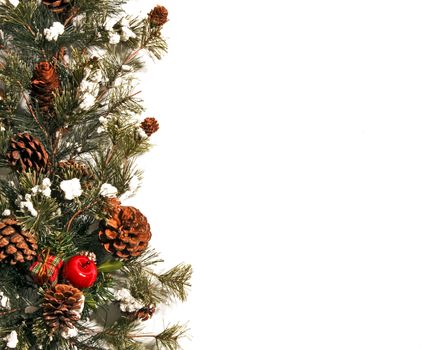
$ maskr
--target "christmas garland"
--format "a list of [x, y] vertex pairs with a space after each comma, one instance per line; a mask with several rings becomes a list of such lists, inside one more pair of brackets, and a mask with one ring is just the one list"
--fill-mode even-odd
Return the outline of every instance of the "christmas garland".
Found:
[[0, 182], [0, 341], [1, 349], [105, 349], [132, 350], [153, 348], [173, 350], [179, 348], [178, 340], [187, 332], [184, 325], [172, 324], [159, 333], [147, 331], [147, 321], [155, 314], [159, 305], [186, 299], [192, 271], [190, 265], [180, 264], [168, 270], [162, 270], [162, 260], [149, 243], [152, 233], [147, 219], [139, 209], [122, 204], [138, 189], [142, 174], [135, 164], [136, 158], [150, 149], [149, 137], [160, 128], [155, 118], [138, 119], [145, 112], [134, 88], [136, 72], [143, 68], [146, 58], [160, 59], [168, 47], [160, 32], [168, 20], [168, 9], [158, 5], [142, 18], [123, 15], [124, 0], [0, 0], [0, 167], [3, 172]]

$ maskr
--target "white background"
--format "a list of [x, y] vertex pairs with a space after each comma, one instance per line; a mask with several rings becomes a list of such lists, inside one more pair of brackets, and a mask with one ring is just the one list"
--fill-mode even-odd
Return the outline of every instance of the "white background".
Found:
[[[184, 343], [185, 350], [341, 349], [346, 350], [445, 349], [445, 3], [441, 1], [352, 0], [260, 1], [165, 0], [162, 4], [170, 10], [170, 21], [164, 29], [170, 45], [169, 53], [160, 63], [151, 63], [143, 79], [144, 97], [148, 105], [147, 115], [157, 116], [162, 129], [152, 138], [156, 146], [140, 163], [147, 172], [141, 193], [132, 202], [145, 212], [154, 230], [153, 246], [162, 252], [169, 266], [182, 261], [194, 264], [193, 287], [189, 302], [167, 311], [166, 320], [190, 320], [192, 340]], [[141, 0], [129, 8], [146, 12], [157, 3]]]

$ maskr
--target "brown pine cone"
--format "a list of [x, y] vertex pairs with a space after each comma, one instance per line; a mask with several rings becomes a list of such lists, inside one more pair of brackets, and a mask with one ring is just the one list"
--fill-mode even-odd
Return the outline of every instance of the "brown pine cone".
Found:
[[129, 206], [115, 206], [112, 216], [107, 220], [102, 221], [99, 228], [99, 239], [105, 249], [110, 253], [119, 258], [126, 259], [139, 256], [145, 251], [151, 238], [150, 226], [145, 216], [136, 208]]
[[75, 327], [74, 323], [80, 319], [80, 314], [83, 308], [84, 297], [82, 292], [78, 289], [72, 286], [64, 284], [58, 284], [45, 292], [44, 299], [42, 306], [43, 312], [43, 317], [50, 329], [50, 335], [51, 335], [58, 331], [66, 331], [70, 328], [74, 328]]
[[138, 320], [145, 321], [151, 318], [155, 312], [155, 306], [156, 305], [152, 304], [151, 305], [144, 307], [134, 312], [128, 314], [129, 317], [133, 320], [140, 319]]
[[151, 25], [156, 26], [161, 26], [165, 24], [168, 20], [168, 9], [163, 6], [157, 5], [152, 9], [148, 15], [149, 21]]
[[35, 67], [31, 83], [31, 95], [36, 101], [40, 112], [42, 113], [49, 114], [53, 112], [54, 92], [60, 88], [60, 82], [54, 66], [50, 63], [46, 61], [40, 61]]
[[149, 117], [150, 118], [145, 118], [143, 122], [142, 122], [140, 126], [144, 131], [147, 136], [148, 137], [149, 137], [154, 133], [159, 130], [159, 124], [155, 118]]
[[33, 260], [36, 255], [37, 245], [35, 238], [30, 232], [23, 230], [21, 226], [16, 219], [9, 217], [10, 218], [5, 218], [0, 221], [0, 261], [13, 265], [27, 261]]
[[70, 5], [70, 0], [42, 0], [42, 3], [48, 7], [53, 13], [58, 14], [65, 13], [67, 12]]
[[12, 167], [19, 172], [25, 172], [29, 170], [33, 170], [37, 172], [45, 172], [48, 166], [49, 157], [44, 147], [38, 139], [33, 137], [27, 133], [20, 133], [11, 139], [10, 145], [6, 154], [6, 157]]
[[60, 161], [58, 164], [59, 168], [60, 168], [66, 171], [72, 172], [73, 177], [90, 177], [92, 176], [91, 171], [85, 164], [79, 161], [77, 161], [73, 159], [69, 159], [69, 160]]
[[83, 188], [87, 189], [91, 189], [94, 185], [93, 180], [93, 175], [90, 168], [85, 164], [79, 161], [72, 159], [68, 159], [70, 160], [65, 160], [58, 163], [58, 167], [66, 174], [66, 178], [75, 178], [73, 177], [79, 178]]

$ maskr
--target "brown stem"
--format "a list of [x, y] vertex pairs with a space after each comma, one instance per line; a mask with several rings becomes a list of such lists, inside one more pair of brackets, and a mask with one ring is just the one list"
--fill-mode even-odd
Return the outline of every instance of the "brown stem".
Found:
[[150, 334], [139, 334], [135, 335], [137, 334], [133, 334], [128, 335], [132, 338], [154, 338], [158, 335]]
[[39, 121], [34, 111], [32, 106], [25, 93], [23, 87], [19, 81], [18, 83], [21, 87], [23, 89], [21, 93], [26, 103], [27, 107], [33, 118], [39, 127], [45, 135], [49, 143], [50, 140], [48, 134]]
[[128, 63], [132, 59], [143, 49], [141, 48], [140, 48], [136, 50], [127, 57], [123, 64], [124, 65]]
[[85, 207], [80, 209], [76, 212], [73, 215], [68, 222], [66, 226], [66, 230], [69, 231], [71, 227], [74, 220], [81, 214], [85, 211], [89, 209], [93, 206], [98, 203], [98, 200], [96, 200], [89, 205]]
[[0, 316], [8, 315], [9, 314], [19, 311], [19, 309], [11, 309], [13, 310], [9, 310], [4, 312], [0, 312]]
[[112, 147], [108, 152], [107, 157], [105, 161], [105, 165], [108, 165], [110, 162], [115, 150], [116, 146], [114, 143]]
[[36, 35], [34, 31], [32, 30], [31, 26], [27, 24], [25, 27], [27, 28], [30, 33], [34, 36]]
[[[142, 49], [140, 49], [142, 48], [138, 49], [129, 54], [123, 63], [121, 67], [122, 70], [122, 66], [126, 64], [139, 53]], [[97, 98], [97, 100], [99, 100], [103, 98], [106, 93], [111, 89], [109, 88], [105, 88], [102, 92]]]

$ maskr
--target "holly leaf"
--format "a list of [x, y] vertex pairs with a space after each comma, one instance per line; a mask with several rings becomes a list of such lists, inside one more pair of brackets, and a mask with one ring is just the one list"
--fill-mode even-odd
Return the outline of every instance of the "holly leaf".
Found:
[[98, 266], [98, 271], [104, 273], [108, 273], [117, 271], [121, 269], [124, 265], [122, 261], [114, 260], [116, 261], [107, 261]]

